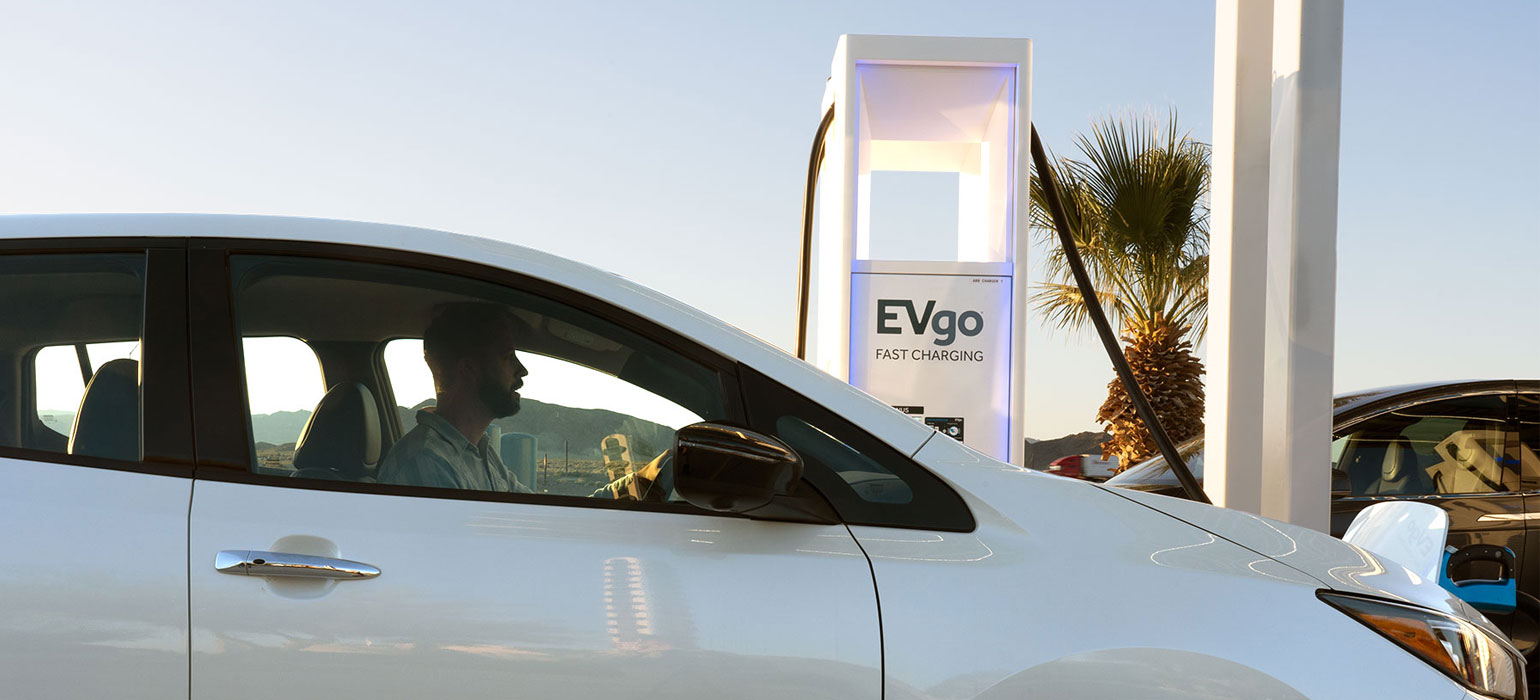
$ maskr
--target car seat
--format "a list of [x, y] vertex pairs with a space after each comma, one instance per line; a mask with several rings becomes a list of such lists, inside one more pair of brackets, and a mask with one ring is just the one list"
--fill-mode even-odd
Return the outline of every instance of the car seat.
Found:
[[1417, 457], [1407, 438], [1398, 436], [1386, 444], [1378, 478], [1365, 489], [1364, 495], [1425, 495], [1433, 492], [1433, 485], [1423, 470], [1418, 467]]
[[140, 460], [139, 362], [121, 357], [103, 364], [92, 377], [86, 388], [76, 415], [67, 449], [69, 454], [130, 461]]
[[[1509, 491], [1510, 485], [1504, 483], [1505, 471], [1495, 458], [1500, 451], [1504, 433], [1500, 430], [1484, 430], [1462, 429], [1453, 432], [1434, 447], [1434, 452], [1441, 458], [1440, 462], [1425, 469], [1439, 486], [1439, 493], [1483, 493]], [[1491, 451], [1484, 442], [1496, 445]]]
[[381, 455], [381, 433], [378, 412], [372, 392], [360, 383], [341, 383], [328, 390], [311, 414], [296, 444], [293, 461], [296, 477], [362, 482], [373, 482]]

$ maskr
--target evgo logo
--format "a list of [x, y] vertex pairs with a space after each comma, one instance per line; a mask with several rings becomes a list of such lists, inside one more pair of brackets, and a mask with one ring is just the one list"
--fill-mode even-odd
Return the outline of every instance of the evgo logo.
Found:
[[970, 337], [976, 336], [983, 331], [984, 321], [980, 312], [971, 310], [960, 312], [949, 310], [935, 311], [936, 300], [928, 300], [922, 313], [917, 313], [913, 300], [877, 299], [877, 334], [903, 334], [905, 326], [900, 323], [900, 307], [906, 312], [908, 326], [915, 335], [922, 335], [928, 330], [938, 336], [932, 342], [939, 346], [948, 346], [954, 342], [958, 333]]

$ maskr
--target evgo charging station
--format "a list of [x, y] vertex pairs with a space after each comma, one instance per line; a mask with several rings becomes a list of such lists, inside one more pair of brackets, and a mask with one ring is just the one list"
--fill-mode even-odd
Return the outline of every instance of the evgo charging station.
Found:
[[[823, 101], [825, 117], [810, 169], [804, 224], [803, 272], [798, 344], [800, 357], [981, 452], [1015, 464], [1023, 463], [1027, 231], [1031, 65], [1031, 40], [847, 35], [839, 39]], [[957, 217], [954, 254], [937, 259], [884, 259], [873, 252], [888, 232], [873, 224], [874, 172], [957, 174]], [[813, 226], [814, 200], [822, 213]]]

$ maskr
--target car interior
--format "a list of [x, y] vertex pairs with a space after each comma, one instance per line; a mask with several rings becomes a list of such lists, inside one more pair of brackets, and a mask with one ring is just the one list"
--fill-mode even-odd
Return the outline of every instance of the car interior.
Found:
[[[140, 255], [98, 255], [90, 256], [8, 256], [0, 260], [0, 298], [7, 300], [7, 312], [0, 316], [0, 426], [0, 445], [102, 458], [134, 460], [139, 459], [139, 369], [137, 360], [125, 358], [93, 363], [89, 347], [109, 343], [138, 343], [143, 314], [144, 257]], [[79, 359], [78, 370], [84, 391], [67, 425], [49, 424], [37, 409], [38, 379], [35, 368], [39, 353], [46, 347], [70, 348]]]
[[[718, 375], [606, 320], [537, 296], [453, 276], [361, 264], [236, 257], [238, 331], [244, 337], [283, 336], [299, 339], [314, 353], [326, 388], [293, 443], [291, 459], [278, 463], [258, 458], [253, 440], [252, 471], [303, 478], [371, 482], [382, 459], [406, 429], [382, 355], [385, 345], [395, 339], [420, 337], [436, 306], [451, 302], [489, 300], [509, 305], [523, 326], [517, 332], [521, 355], [546, 356], [649, 392], [704, 418], [725, 418]], [[11, 256], [0, 258], [0, 297], [12, 302], [0, 320], [0, 446], [126, 461], [140, 459], [140, 379], [137, 355], [144, 311], [144, 256], [130, 254]], [[516, 415], [495, 444], [507, 466], [529, 485], [541, 480], [536, 464], [552, 450], [536, 444], [566, 426], [581, 425], [572, 437], [592, 444], [557, 445], [575, 477], [566, 479], [563, 495], [598, 495], [604, 486], [651, 465], [654, 480], [661, 469], [657, 459], [670, 445], [671, 428], [614, 411], [547, 405], [542, 435], [519, 431]], [[611, 435], [629, 438], [628, 459], [604, 461], [598, 453]], [[668, 489], [610, 488], [610, 497], [641, 496], [663, 500]], [[49, 390], [61, 380], [79, 383], [73, 395]], [[101, 351], [108, 345], [127, 350], [120, 358]], [[62, 405], [39, 406], [40, 399]], [[60, 365], [61, 357], [80, 360]]]
[[[286, 336], [302, 340], [316, 355], [327, 388], [293, 447], [292, 465], [273, 466], [253, 455], [253, 470], [296, 477], [371, 482], [391, 445], [407, 432], [382, 354], [387, 343], [399, 338], [420, 338], [437, 307], [455, 302], [490, 301], [507, 305], [522, 325], [516, 332], [520, 353], [550, 357], [607, 375], [672, 401], [703, 417], [723, 418], [719, 381], [713, 373], [612, 324], [541, 297], [435, 273], [342, 262], [238, 257], [232, 266], [236, 283], [236, 316], [241, 337]], [[652, 463], [668, 445], [626, 434], [638, 419], [605, 410], [610, 423], [593, 434], [592, 443], [576, 450], [598, 458], [607, 436], [628, 436], [633, 449], [651, 442], [651, 450], [618, 469], [600, 459], [583, 460], [595, 474], [582, 484], [581, 495], [596, 494], [600, 488]], [[532, 462], [535, 449], [501, 449], [534, 437], [518, 430], [523, 412], [500, 422], [505, 428], [497, 447], [506, 466], [526, 484], [542, 482]], [[610, 497], [653, 492], [662, 500], [661, 490], [609, 489]]]
[[1496, 460], [1502, 450], [1504, 430], [1487, 428], [1486, 421], [1455, 416], [1429, 416], [1391, 413], [1371, 419], [1364, 427], [1350, 433], [1336, 469], [1346, 473], [1354, 496], [1491, 493], [1517, 490], [1517, 479], [1511, 471], [1502, 469]]

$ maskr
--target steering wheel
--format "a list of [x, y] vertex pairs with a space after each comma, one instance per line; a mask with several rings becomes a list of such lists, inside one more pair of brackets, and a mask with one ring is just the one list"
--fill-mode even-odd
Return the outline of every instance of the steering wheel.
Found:
[[[646, 465], [614, 480], [595, 491], [591, 497], [655, 503], [663, 503], [668, 501], [673, 492], [672, 450], [665, 450]], [[640, 496], [635, 497], [631, 496], [633, 482], [637, 487]]]

